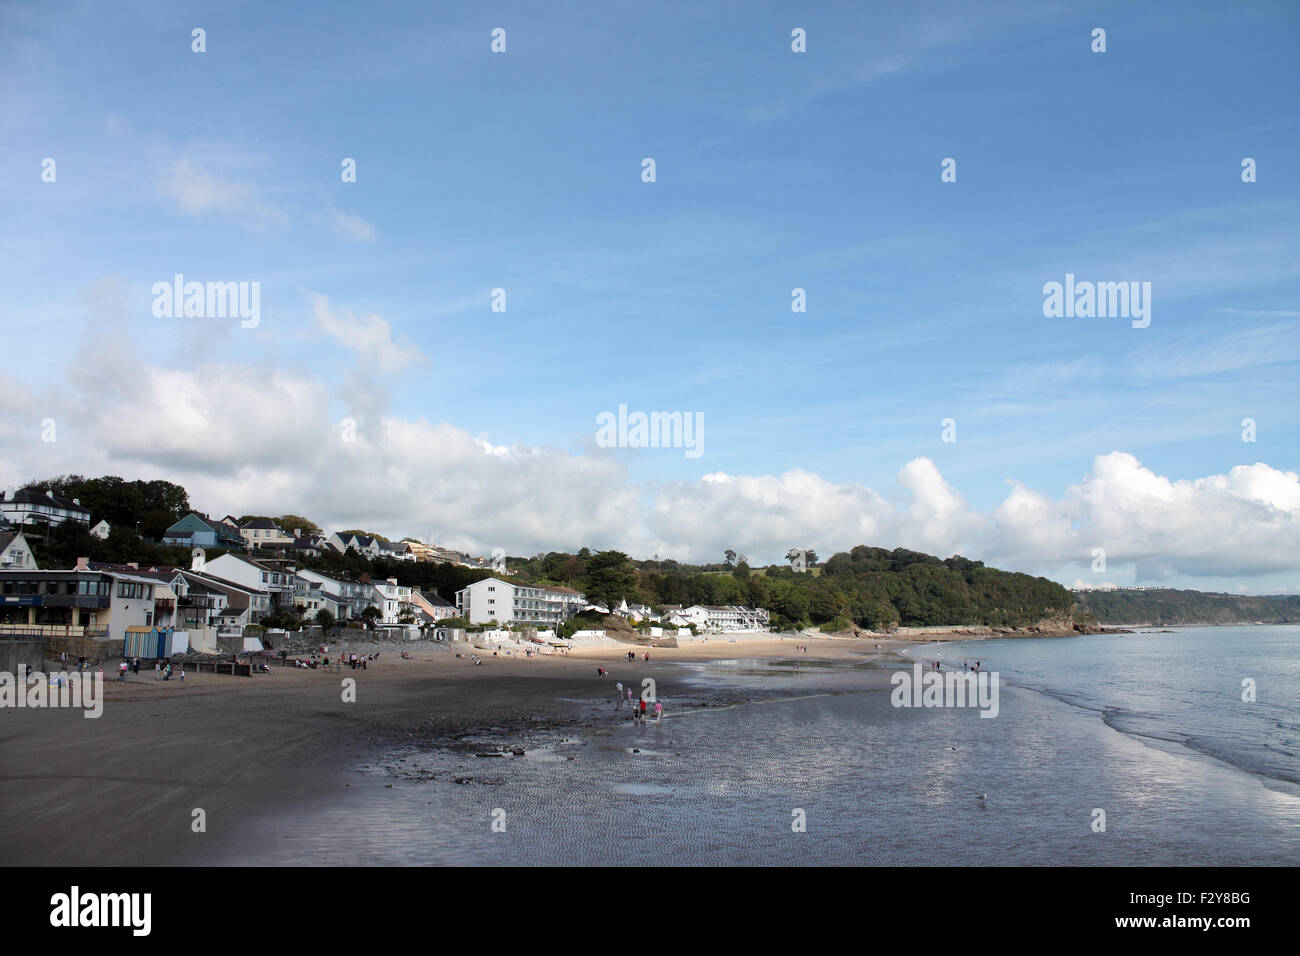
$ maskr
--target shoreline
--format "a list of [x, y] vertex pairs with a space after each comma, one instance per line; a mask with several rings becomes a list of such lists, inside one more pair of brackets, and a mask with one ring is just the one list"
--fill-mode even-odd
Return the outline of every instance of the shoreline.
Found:
[[[453, 748], [482, 735], [527, 743], [569, 732], [594, 732], [608, 726], [616, 681], [638, 689], [644, 676], [655, 679], [660, 697], [709, 708], [763, 696], [734, 688], [695, 686], [679, 665], [717, 660], [776, 660], [794, 657], [794, 645], [808, 644], [807, 661], [848, 662], [887, 652], [884, 642], [831, 638], [771, 641], [711, 641], [687, 648], [650, 648], [651, 660], [624, 661], [620, 648], [585, 648], [567, 655], [524, 657], [478, 652], [482, 665], [443, 648], [410, 648], [411, 660], [384, 652], [364, 670], [311, 670], [274, 666], [270, 675], [239, 677], [203, 672], [164, 682], [143, 671], [120, 684], [111, 677], [104, 681], [102, 717], [88, 720], [79, 710], [0, 709], [0, 736], [11, 742], [0, 776], [6, 795], [0, 837], [21, 852], [8, 856], [8, 865], [202, 865], [226, 854], [222, 845], [238, 846], [251, 820], [338, 794], [352, 785], [355, 766], [400, 745]], [[343, 702], [342, 683], [355, 679], [356, 702]], [[200, 809], [207, 829], [197, 834], [191, 825]], [[605, 666], [611, 676], [597, 678], [596, 667]]]

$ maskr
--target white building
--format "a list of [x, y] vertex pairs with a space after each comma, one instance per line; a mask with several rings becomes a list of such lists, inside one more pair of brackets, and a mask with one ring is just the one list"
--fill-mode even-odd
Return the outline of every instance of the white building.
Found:
[[0, 533], [0, 568], [19, 570], [39, 570], [36, 560], [32, 551], [22, 532], [18, 531]]
[[524, 623], [557, 625], [581, 612], [586, 604], [585, 598], [580, 592], [567, 588], [512, 583], [492, 576], [470, 585], [456, 594], [456, 605], [460, 616], [472, 623]]
[[695, 605], [669, 615], [695, 625], [698, 630], [713, 632], [749, 632], [766, 630], [769, 626], [769, 612], [764, 609], [753, 609], [742, 606], [713, 606]]
[[294, 572], [228, 552], [210, 561], [205, 561], [200, 554], [195, 556], [191, 570], [217, 582], [235, 585], [252, 595], [251, 610], [253, 619], [257, 621], [263, 613], [269, 613], [275, 610], [292, 608], [294, 604]]
[[80, 505], [79, 499], [68, 499], [49, 491], [29, 490], [7, 490], [0, 502], [0, 511], [11, 523], [19, 525], [34, 522], [56, 525], [68, 520], [76, 521], [89, 526], [90, 511]]
[[377, 606], [378, 595], [370, 584], [351, 580], [341, 576], [331, 576], [309, 569], [301, 569], [296, 572], [296, 579], [320, 585], [321, 604], [320, 609], [328, 610], [339, 623], [348, 620], [359, 620], [363, 611], [370, 606]]
[[377, 623], [392, 625], [400, 623], [399, 618], [403, 616], [403, 608], [410, 609], [411, 621], [416, 619], [415, 609], [411, 607], [411, 588], [399, 585], [394, 577], [383, 582], [371, 584], [378, 598], [374, 603], [382, 613], [382, 617]]
[[89, 529], [89, 533], [101, 540], [107, 540], [110, 534], [111, 527], [107, 520], [102, 519]]

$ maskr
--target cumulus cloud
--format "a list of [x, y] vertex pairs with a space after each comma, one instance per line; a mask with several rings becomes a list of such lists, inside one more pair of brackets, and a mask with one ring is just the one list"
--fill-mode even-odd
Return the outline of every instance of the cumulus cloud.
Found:
[[[515, 555], [588, 546], [689, 560], [716, 560], [727, 547], [749, 554], [754, 563], [780, 562], [789, 547], [814, 547], [823, 557], [858, 544], [916, 549], [944, 556], [961, 553], [996, 566], [1042, 574], [1079, 568], [1103, 547], [1109, 571], [1132, 566], [1139, 581], [1158, 581], [1170, 575], [1241, 577], [1288, 571], [1300, 565], [1300, 475], [1261, 463], [1239, 465], [1222, 474], [1179, 480], [1157, 474], [1123, 451], [1099, 455], [1080, 481], [1057, 494], [1012, 480], [1006, 497], [990, 510], [976, 510], [927, 457], [903, 463], [893, 486], [879, 490], [854, 482], [834, 482], [799, 467], [777, 475], [708, 474], [695, 481], [638, 483], [617, 454], [494, 444], [453, 424], [375, 413], [345, 429], [331, 410], [347, 392], [306, 371], [232, 363], [158, 367], [147, 363], [119, 335], [111, 341], [84, 343], [102, 362], [77, 362], [66, 388], [37, 394], [19, 381], [0, 372], [0, 433], [8, 451], [0, 463], [0, 482], [9, 485], [62, 472], [167, 478], [187, 486], [197, 507], [216, 513], [301, 513], [333, 527], [365, 527], [396, 537], [409, 534], [483, 554], [498, 546]], [[374, 315], [359, 319], [313, 295], [313, 312], [330, 339], [380, 370], [402, 370], [422, 355], [394, 339], [389, 324]], [[48, 416], [58, 421], [59, 441], [41, 443], [39, 421]]]

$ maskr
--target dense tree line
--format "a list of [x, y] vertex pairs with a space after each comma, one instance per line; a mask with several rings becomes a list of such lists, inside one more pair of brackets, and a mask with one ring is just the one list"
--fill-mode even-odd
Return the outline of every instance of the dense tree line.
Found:
[[1253, 596], [1171, 589], [1155, 589], [1140, 591], [1122, 590], [1088, 591], [1078, 593], [1079, 604], [1103, 623], [1170, 625], [1253, 623], [1300, 623], [1300, 596]]
[[530, 558], [510, 558], [507, 563], [520, 580], [551, 584], [568, 584], [582, 590], [592, 602], [611, 604], [623, 599], [656, 607], [673, 604], [744, 605], [769, 609], [774, 627], [837, 624], [879, 629], [897, 625], [912, 626], [973, 625], [1016, 626], [1072, 614], [1075, 603], [1071, 591], [1044, 578], [997, 570], [960, 556], [944, 559], [904, 549], [889, 550], [861, 546], [829, 558], [817, 573], [802, 573], [774, 564], [758, 572], [742, 561], [727, 570], [684, 565], [674, 561], [633, 561], [621, 552], [551, 553]]
[[160, 540], [167, 528], [191, 511], [188, 494], [182, 486], [162, 480], [145, 481], [139, 480], [128, 481], [116, 476], [89, 478], [77, 475], [66, 475], [25, 484], [22, 490], [48, 492], [77, 500], [91, 512], [90, 525], [94, 525], [105, 518], [112, 528], [130, 529], [146, 539]]

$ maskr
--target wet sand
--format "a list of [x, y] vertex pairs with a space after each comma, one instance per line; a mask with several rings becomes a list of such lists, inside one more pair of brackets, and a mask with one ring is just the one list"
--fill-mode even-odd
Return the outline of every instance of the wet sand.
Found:
[[[591, 704], [612, 702], [616, 680], [637, 688], [644, 677], [655, 678], [660, 694], [704, 707], [735, 702], [736, 692], [686, 686], [681, 662], [744, 658], [863, 661], [905, 643], [874, 639], [784, 638], [730, 642], [722, 638], [682, 648], [650, 648], [651, 661], [626, 662], [621, 648], [588, 648], [563, 656], [481, 656], [480, 666], [448, 649], [416, 645], [410, 661], [386, 652], [364, 671], [301, 670], [275, 666], [272, 674], [246, 678], [190, 673], [184, 683], [156, 681], [149, 671], [119, 683], [106, 675], [103, 717], [87, 720], [79, 710], [0, 709], [0, 842], [8, 865], [131, 865], [202, 864], [219, 858], [218, 848], [252, 837], [251, 821], [348, 786], [349, 767], [399, 743], [443, 745], [484, 734], [521, 741], [538, 732], [586, 729], [601, 719]], [[356, 679], [356, 702], [343, 702], [343, 679]], [[203, 810], [207, 832], [194, 833], [195, 810]], [[595, 674], [599, 665], [611, 672], [604, 680]]]

